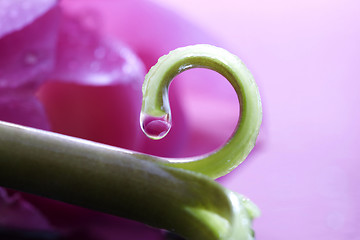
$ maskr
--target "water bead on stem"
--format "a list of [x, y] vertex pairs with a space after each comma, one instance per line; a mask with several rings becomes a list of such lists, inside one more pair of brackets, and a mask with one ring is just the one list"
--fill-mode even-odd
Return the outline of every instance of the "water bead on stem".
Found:
[[150, 138], [156, 140], [161, 139], [167, 135], [167, 134], [170, 130], [171, 126], [171, 122], [170, 115], [168, 114], [162, 116], [156, 117], [147, 115], [143, 113], [141, 113], [140, 119], [141, 123], [141, 127], [144, 133]]

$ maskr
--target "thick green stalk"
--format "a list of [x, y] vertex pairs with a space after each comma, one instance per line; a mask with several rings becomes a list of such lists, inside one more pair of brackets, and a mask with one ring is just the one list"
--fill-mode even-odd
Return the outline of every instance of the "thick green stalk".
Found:
[[0, 185], [6, 187], [39, 195], [142, 222], [155, 227], [167, 229], [182, 235], [188, 239], [227, 240], [252, 239], [251, 220], [257, 209], [244, 204], [243, 198], [225, 189], [207, 177], [197, 173], [169, 167], [138, 159], [138, 155], [126, 150], [84, 140], [12, 124], [0, 122]]
[[[258, 134], [262, 118], [262, 112], [260, 96], [257, 86], [251, 74], [238, 57], [221, 48], [203, 44], [179, 48], [160, 58], [157, 64], [153, 66], [145, 78], [143, 89], [142, 120], [141, 125], [144, 131], [144, 116], [152, 118], [156, 120], [161, 119], [171, 123], [171, 114], [168, 96], [168, 90], [170, 83], [175, 76], [186, 70], [193, 68], [208, 68], [222, 74], [231, 84], [235, 90], [238, 96], [240, 107], [240, 112], [239, 121], [231, 139], [220, 149], [212, 153], [201, 156], [190, 158], [177, 159], [165, 158], [157, 159], [159, 163], [173, 167], [186, 169], [204, 174], [209, 176], [215, 178], [225, 175], [232, 170], [244, 160], [253, 148]], [[164, 137], [167, 132], [165, 132], [158, 137]]]

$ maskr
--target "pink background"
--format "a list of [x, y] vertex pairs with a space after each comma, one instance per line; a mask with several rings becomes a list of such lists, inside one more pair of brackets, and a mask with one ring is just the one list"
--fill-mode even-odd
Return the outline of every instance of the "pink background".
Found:
[[[259, 144], [249, 158], [237, 169], [220, 182], [228, 188], [247, 195], [259, 205], [263, 215], [255, 221], [256, 239], [359, 239], [360, 205], [359, 177], [357, 173], [359, 168], [360, 152], [360, 111], [359, 107], [360, 99], [360, 3], [355, 0], [338, 1], [334, 0], [277, 1], [248, 1], [226, 0], [222, 1], [156, 0], [160, 3], [177, 12], [211, 34], [226, 46], [242, 58], [252, 72], [259, 86], [262, 98], [264, 111], [263, 125], [259, 138]], [[191, 108], [185, 111], [197, 111]]]

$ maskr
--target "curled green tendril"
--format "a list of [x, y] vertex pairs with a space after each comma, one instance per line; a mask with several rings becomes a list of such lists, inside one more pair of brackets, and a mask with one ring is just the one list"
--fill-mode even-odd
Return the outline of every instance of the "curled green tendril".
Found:
[[[162, 97], [166, 95], [169, 82], [175, 76], [174, 69], [178, 69], [178, 73], [189, 67], [204, 66], [219, 71], [231, 82], [240, 96], [242, 118], [232, 139], [220, 150], [204, 158], [193, 159], [185, 163], [177, 163], [170, 159], [159, 158], [106, 145], [63, 135], [21, 126], [0, 121], [0, 186], [6, 187], [50, 198], [142, 222], [152, 226], [165, 229], [179, 234], [190, 240], [204, 239], [209, 240], [253, 240], [253, 232], [251, 228], [252, 219], [259, 214], [258, 209], [247, 199], [226, 189], [201, 172], [213, 177], [228, 171], [234, 167], [222, 158], [227, 157], [235, 166], [243, 159], [253, 146], [261, 119], [261, 109], [257, 89], [250, 74], [237, 58], [223, 50], [205, 45], [199, 45], [174, 51], [160, 61], [149, 73], [150, 79], [158, 79], [158, 85], [146, 80], [144, 87], [144, 113], [157, 117], [164, 113], [170, 113], [160, 107], [167, 105], [167, 99], [160, 99], [159, 90], [166, 88]], [[216, 164], [215, 168], [204, 164]], [[156, 78], [163, 75], [168, 77]], [[163, 84], [161, 79], [167, 80]], [[218, 166], [221, 170], [214, 170]]]
[[212, 153], [197, 157], [181, 159], [161, 158], [154, 159], [163, 164], [174, 167], [186, 169], [204, 174], [214, 178], [219, 177], [228, 173], [241, 163], [247, 156], [254, 146], [258, 135], [262, 117], [261, 101], [258, 89], [252, 75], [238, 57], [221, 48], [216, 47], [209, 45], [202, 44], [179, 48], [160, 58], [157, 64], [151, 68], [145, 79], [143, 86], [143, 95], [142, 116], [150, 116], [156, 118], [163, 118], [171, 122], [171, 114], [168, 96], [168, 90], [170, 83], [175, 76], [186, 70], [193, 68], [207, 68], [216, 71], [225, 77], [231, 84], [237, 93], [240, 105], [240, 114], [237, 126], [230, 140], [220, 149]]

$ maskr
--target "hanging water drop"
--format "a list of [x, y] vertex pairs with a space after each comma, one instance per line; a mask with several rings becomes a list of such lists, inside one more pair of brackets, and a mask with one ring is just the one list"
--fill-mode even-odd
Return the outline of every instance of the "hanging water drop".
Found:
[[167, 135], [171, 128], [171, 119], [169, 114], [163, 115], [165, 116], [156, 117], [141, 113], [140, 123], [143, 131], [148, 137], [152, 139], [157, 140], [161, 139]]

